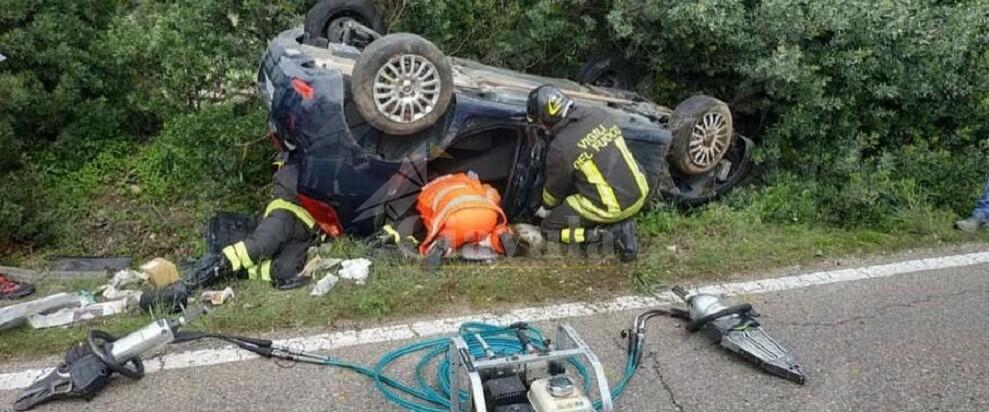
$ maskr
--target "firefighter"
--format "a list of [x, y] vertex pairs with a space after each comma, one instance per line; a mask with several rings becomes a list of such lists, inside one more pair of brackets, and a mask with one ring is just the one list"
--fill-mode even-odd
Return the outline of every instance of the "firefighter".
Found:
[[647, 178], [626, 145], [621, 129], [607, 112], [599, 108], [578, 105], [554, 86], [544, 85], [531, 91], [528, 97], [527, 108], [528, 121], [542, 130], [550, 141], [544, 170], [545, 183], [542, 195], [542, 206], [537, 214], [542, 217], [541, 228], [547, 240], [568, 244], [590, 244], [613, 241], [616, 252], [622, 262], [635, 261], [638, 251], [634, 216], [641, 210], [649, 194]]
[[315, 219], [297, 203], [297, 184], [299, 171], [297, 163], [281, 161], [273, 179], [273, 200], [268, 204], [262, 219], [253, 233], [243, 240], [223, 248], [220, 254], [208, 253], [200, 259], [190, 277], [185, 278], [185, 284], [193, 289], [209, 285], [220, 279], [233, 275], [269, 282], [278, 289], [285, 290], [297, 288], [305, 285], [310, 278], [299, 275], [305, 263], [308, 249], [316, 240], [318, 230]]
[[273, 199], [268, 205], [261, 220], [255, 230], [245, 239], [224, 247], [221, 253], [207, 253], [198, 260], [193, 270], [180, 281], [165, 288], [142, 294], [138, 305], [146, 311], [161, 309], [173, 312], [182, 310], [188, 298], [196, 290], [233, 276], [269, 282], [277, 289], [286, 290], [298, 288], [307, 284], [310, 278], [299, 275], [306, 261], [308, 248], [317, 240], [319, 230], [315, 219], [297, 203], [297, 184], [299, 172], [298, 163], [291, 161], [288, 152], [283, 152], [276, 163], [278, 170], [273, 177]]

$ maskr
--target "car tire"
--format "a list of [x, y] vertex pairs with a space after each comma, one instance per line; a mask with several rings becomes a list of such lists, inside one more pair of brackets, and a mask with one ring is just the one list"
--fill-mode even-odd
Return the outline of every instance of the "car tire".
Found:
[[591, 86], [604, 87], [622, 90], [633, 90], [638, 80], [638, 74], [632, 65], [625, 59], [619, 56], [604, 55], [591, 58], [583, 64], [577, 76], [576, 80], [580, 83]]
[[454, 87], [450, 62], [437, 46], [418, 35], [407, 33], [398, 33], [385, 36], [371, 43], [357, 59], [351, 75], [351, 89], [354, 103], [361, 116], [377, 129], [391, 135], [410, 135], [431, 126], [444, 115], [453, 97]]
[[306, 13], [304, 28], [307, 39], [326, 38], [331, 43], [340, 43], [341, 39], [335, 34], [346, 20], [354, 20], [373, 30], [378, 33], [384, 33], [385, 25], [383, 17], [371, 0], [321, 0]]
[[715, 168], [731, 146], [733, 137], [732, 115], [726, 103], [709, 96], [699, 95], [689, 98], [678, 105], [672, 115], [669, 123], [673, 139], [669, 154], [672, 165], [680, 171], [689, 175], [705, 174]]
[[[724, 159], [731, 162], [731, 168], [727, 177], [724, 181], [714, 181], [713, 189], [706, 193], [699, 195], [685, 193], [681, 187], [680, 192], [670, 198], [677, 207], [687, 210], [703, 206], [721, 198], [738, 187], [745, 184], [750, 179], [753, 165], [750, 155], [755, 145], [751, 140], [737, 135]], [[699, 181], [710, 180], [712, 176], [697, 175], [695, 176], [686, 176], [687, 179], [693, 179]], [[680, 177], [674, 176], [673, 181], [679, 181]], [[683, 186], [682, 182], [678, 182], [678, 186]], [[708, 174], [717, 173], [713, 171]], [[705, 183], [711, 185], [710, 181]]]

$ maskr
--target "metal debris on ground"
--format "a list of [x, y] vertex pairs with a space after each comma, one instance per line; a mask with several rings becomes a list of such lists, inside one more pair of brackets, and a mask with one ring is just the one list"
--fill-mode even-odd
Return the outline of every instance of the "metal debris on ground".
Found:
[[235, 298], [235, 293], [231, 287], [228, 287], [221, 291], [204, 291], [200, 297], [200, 301], [204, 303], [209, 303], [214, 306], [222, 305], [231, 299]]
[[125, 298], [113, 301], [98, 303], [94, 303], [76, 308], [65, 308], [49, 314], [38, 314], [28, 317], [28, 324], [35, 329], [39, 329], [69, 325], [90, 320], [101, 317], [114, 315], [126, 312], [136, 304], [136, 299]]
[[131, 266], [132, 257], [122, 256], [120, 257], [56, 257], [51, 262], [51, 269], [59, 271], [115, 271], [124, 270]]
[[15, 267], [0, 266], [0, 272], [18, 281], [25, 282], [34, 282], [54, 280], [70, 280], [93, 279], [105, 279], [107, 275], [106, 270], [90, 271], [72, 271], [50, 270], [33, 270]]
[[76, 293], [61, 293], [34, 300], [0, 308], [0, 331], [16, 327], [26, 322], [30, 316], [40, 314], [49, 313], [66, 308], [77, 308], [92, 303], [92, 296], [86, 296]]

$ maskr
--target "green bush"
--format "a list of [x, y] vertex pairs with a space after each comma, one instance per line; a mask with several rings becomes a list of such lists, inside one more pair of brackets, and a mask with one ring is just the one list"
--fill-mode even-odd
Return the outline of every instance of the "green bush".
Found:
[[608, 51], [606, 26], [602, 12], [606, 7], [606, 2], [582, 0], [510, 0], [500, 1], [478, 0], [382, 0], [388, 13], [392, 31], [407, 31], [421, 34], [436, 43], [449, 55], [477, 59], [490, 64], [550, 75], [566, 77], [575, 74], [580, 62], [589, 55]]
[[[161, 181], [150, 170], [139, 168], [158, 194], [178, 192], [206, 179], [190, 171], [202, 171], [201, 164], [216, 165], [180, 151], [200, 149], [222, 161], [232, 160], [218, 145], [244, 143], [237, 138], [262, 135], [264, 126], [260, 113], [253, 109], [248, 115], [234, 114], [227, 100], [250, 98], [257, 63], [269, 37], [299, 21], [307, 2], [299, 0], [111, 1], [13, 0], [0, 7], [0, 51], [9, 59], [0, 64], [0, 148], [0, 193], [4, 193], [0, 226], [0, 243], [13, 242], [42, 244], [69, 237], [79, 218], [89, 213], [91, 199], [119, 189], [116, 185], [129, 179], [127, 167], [142, 144], [151, 143], [143, 151], [163, 150], [152, 138], [166, 122], [194, 134], [197, 141], [178, 141], [177, 130], [163, 137], [167, 144], [193, 144], [177, 151], [176, 176]], [[217, 180], [213, 190], [222, 185], [242, 185], [255, 170], [242, 165], [267, 153], [256, 145], [238, 161], [227, 162], [212, 173], [233, 171], [235, 178]], [[206, 112], [200, 116], [182, 117], [201, 108]], [[198, 128], [187, 123], [198, 121], [206, 122]], [[226, 109], [210, 108], [219, 103]]]
[[264, 137], [265, 123], [264, 112], [256, 105], [252, 105], [246, 114], [238, 113], [237, 107], [231, 104], [207, 106], [198, 111], [185, 115], [178, 116], [165, 123], [162, 133], [140, 151], [131, 163], [134, 179], [133, 183], [140, 187], [142, 196], [155, 201], [165, 203], [192, 198], [217, 200], [229, 197], [232, 204], [234, 199], [257, 198], [257, 186], [267, 183], [266, 175], [271, 171], [270, 145]]
[[[391, 31], [417, 31], [438, 43], [447, 53], [521, 70], [556, 76], [572, 76], [587, 55], [624, 54], [644, 76], [637, 88], [653, 99], [671, 106], [691, 94], [708, 93], [731, 103], [739, 130], [759, 140], [757, 158], [769, 172], [766, 186], [736, 197], [732, 204], [767, 222], [813, 222], [886, 228], [924, 221], [944, 213], [965, 213], [989, 169], [989, 0], [837, 0], [829, 2], [806, 0], [501, 0], [374, 0], [384, 7]], [[47, 244], [68, 235], [63, 232], [92, 210], [92, 200], [136, 184], [144, 201], [221, 202], [242, 207], [256, 202], [259, 191], [241, 197], [245, 184], [256, 188], [267, 181], [265, 144], [247, 144], [264, 133], [264, 113], [251, 104], [232, 103], [250, 99], [257, 62], [269, 38], [294, 25], [316, 0], [71, 0], [9, 0], [0, 9], [0, 51], [10, 59], [0, 64], [0, 175], [0, 242]], [[655, 218], [655, 231], [675, 230], [670, 219]]]
[[664, 1], [616, 2], [609, 19], [617, 34], [629, 43], [628, 54], [646, 58], [655, 72], [672, 81], [657, 82], [656, 90], [673, 98], [706, 91], [735, 103], [744, 126], [746, 110], [764, 110], [774, 122], [762, 132], [760, 159], [772, 169], [789, 171], [823, 186], [818, 199], [825, 219], [840, 224], [881, 224], [898, 209], [922, 204], [959, 209], [969, 198], [953, 187], [976, 187], [987, 165], [985, 153], [979, 145], [989, 132], [989, 113], [983, 100], [989, 93], [989, 1], [944, 2], [925, 0], [873, 1], [842, 0], [830, 2], [783, 0], [752, 2], [697, 0], [671, 3]]
[[[964, 212], [974, 195], [989, 164], [984, 144], [989, 128], [989, 0], [952, 1], [922, 0], [865, 1], [762, 0], [741, 2], [726, 0], [519, 0], [499, 2], [430, 0], [414, 1], [387, 1], [398, 29], [418, 31], [440, 43], [445, 50], [518, 69], [557, 75], [573, 75], [582, 57], [607, 51], [622, 53], [646, 75], [638, 89], [669, 106], [695, 93], [711, 94], [731, 103], [739, 130], [759, 139], [758, 159], [771, 171], [784, 171], [790, 180], [812, 188], [810, 194], [792, 190], [789, 183], [764, 195], [796, 194], [801, 204], [812, 202], [823, 221], [844, 225], [887, 225], [898, 210], [923, 206]], [[768, 210], [771, 219], [782, 217]]]

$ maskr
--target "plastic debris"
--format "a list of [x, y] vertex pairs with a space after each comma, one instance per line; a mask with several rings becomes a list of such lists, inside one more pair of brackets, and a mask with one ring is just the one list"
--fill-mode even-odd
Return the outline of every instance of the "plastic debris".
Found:
[[341, 268], [338, 273], [338, 276], [343, 279], [353, 280], [359, 285], [364, 285], [369, 275], [369, 269], [372, 262], [365, 258], [345, 260], [341, 262]]
[[312, 296], [322, 296], [329, 292], [336, 285], [340, 278], [331, 273], [327, 273], [321, 280], [319, 280], [313, 288], [310, 294]]
[[342, 262], [342, 259], [332, 258], [323, 258], [317, 255], [308, 261], [301, 272], [302, 276], [315, 278], [322, 272], [329, 270]]
[[178, 271], [174, 263], [166, 259], [158, 257], [142, 265], [140, 269], [148, 275], [148, 280], [155, 288], [161, 288], [173, 284], [179, 280], [179, 276]]
[[75, 323], [89, 320], [100, 317], [108, 316], [126, 312], [131, 306], [127, 298], [108, 302], [90, 304], [83, 307], [62, 309], [50, 314], [35, 314], [27, 318], [28, 323], [32, 328], [37, 329], [68, 325]]
[[207, 302], [215, 306], [221, 305], [236, 297], [233, 290], [230, 286], [221, 291], [207, 291], [203, 292], [200, 298], [200, 302]]
[[108, 300], [131, 299], [134, 303], [139, 299], [142, 292], [135, 290], [126, 290], [126, 288], [133, 286], [137, 286], [147, 281], [148, 277], [146, 273], [130, 270], [121, 270], [116, 273], [107, 284], [100, 286], [96, 290], [104, 299]]
[[77, 308], [83, 306], [92, 302], [91, 298], [75, 293], [60, 293], [35, 300], [0, 308], [0, 330], [5, 330], [18, 326], [26, 321], [30, 316], [38, 314], [47, 313], [65, 308]]
[[123, 289], [132, 286], [139, 285], [147, 281], [148, 281], [149, 275], [143, 272], [125, 269], [119, 271], [114, 274], [109, 283], [110, 286], [119, 289]]

